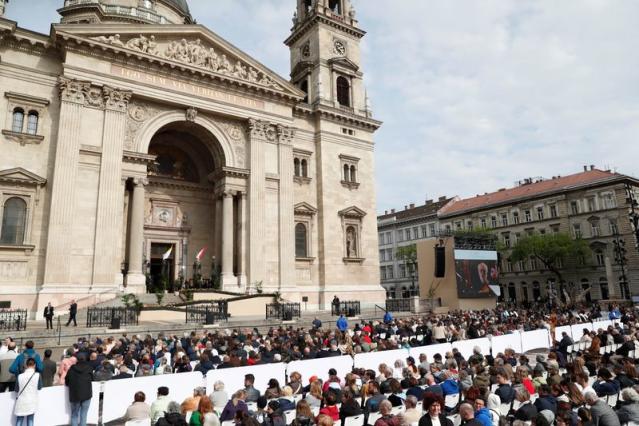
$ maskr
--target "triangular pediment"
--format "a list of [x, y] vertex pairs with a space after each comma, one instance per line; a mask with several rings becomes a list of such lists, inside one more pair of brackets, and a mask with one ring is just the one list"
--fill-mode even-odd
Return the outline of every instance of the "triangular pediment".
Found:
[[43, 185], [46, 183], [46, 179], [39, 176], [25, 169], [19, 167], [1, 171], [0, 172], [0, 182], [7, 183], [15, 183], [37, 185]]
[[337, 65], [351, 70], [355, 72], [359, 71], [359, 66], [349, 59], [350, 58], [344, 57], [337, 57], [335, 58], [331, 58], [328, 62], [333, 65]]
[[294, 210], [295, 214], [300, 215], [309, 215], [311, 216], [317, 213], [317, 209], [311, 205], [305, 202], [300, 202], [294, 206]]
[[339, 215], [344, 217], [359, 218], [363, 218], [366, 214], [366, 212], [355, 206], [351, 206], [338, 212]]
[[132, 56], [157, 64], [162, 64], [172, 69], [180, 68], [189, 73], [209, 74], [211, 77], [244, 86], [251, 86], [300, 100], [306, 95], [299, 89], [267, 67], [234, 46], [216, 34], [201, 25], [155, 25], [133, 26], [126, 24], [74, 25], [54, 24], [53, 37], [83, 45], [98, 51], [107, 51], [124, 54], [127, 58]]

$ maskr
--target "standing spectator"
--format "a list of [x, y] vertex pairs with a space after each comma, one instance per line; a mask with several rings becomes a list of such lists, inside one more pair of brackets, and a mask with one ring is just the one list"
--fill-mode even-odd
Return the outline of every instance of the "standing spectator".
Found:
[[[168, 417], [172, 417], [177, 418], [177, 416], [165, 416], [169, 411], [168, 407], [172, 404], [177, 407], [176, 413], [180, 415], [180, 406], [175, 402], [170, 400], [169, 396], [169, 388], [164, 386], [160, 386], [157, 391], [157, 397], [155, 401], [151, 404], [151, 421], [152, 425], [156, 424], [160, 418], [167, 417], [166, 422], [169, 421]], [[165, 423], [168, 424], [173, 424], [171, 423]]]
[[72, 347], [66, 350], [63, 358], [58, 368], [58, 383], [63, 384], [65, 383], [65, 378], [67, 373], [71, 366], [77, 362], [77, 358], [74, 355], [74, 348]]
[[384, 324], [391, 324], [393, 321], [393, 317], [390, 311], [386, 311], [385, 316], [384, 314], [383, 320]]
[[337, 295], [334, 295], [334, 297], [332, 301], [332, 303], [335, 313], [338, 314], [340, 313], [340, 300]]
[[16, 351], [16, 343], [10, 340], [7, 344], [6, 351], [0, 355], [0, 392], [8, 391], [12, 392], [15, 388], [16, 376], [10, 372], [10, 368], [13, 363], [18, 355]]
[[139, 421], [149, 419], [151, 418], [151, 408], [145, 401], [146, 398], [144, 392], [139, 391], [134, 394], [134, 401], [127, 409], [124, 418], [125, 421]]
[[50, 301], [44, 309], [43, 315], [46, 321], [46, 329], [53, 329], [53, 322], [52, 322], [54, 315], [54, 309]]
[[342, 332], [345, 332], [348, 328], [348, 322], [344, 316], [345, 315], [340, 315], [339, 319], [337, 321], [336, 325], [338, 329]]
[[66, 324], [67, 328], [70, 324], [72, 320], [74, 324], [74, 327], [77, 326], [76, 316], [77, 314], [77, 304], [75, 300], [72, 300], [72, 302], [69, 308], [69, 318]]
[[17, 377], [20, 373], [24, 372], [26, 366], [26, 362], [29, 358], [33, 358], [36, 363], [36, 371], [41, 372], [43, 367], [41, 359], [34, 349], [34, 342], [30, 340], [25, 343], [25, 350], [21, 354], [16, 357], [9, 370], [13, 374]]
[[38, 391], [42, 386], [42, 382], [40, 374], [36, 370], [36, 363], [33, 358], [29, 358], [26, 362], [26, 366], [25, 371], [18, 376], [15, 390], [18, 394], [16, 400], [14, 408], [14, 413], [16, 417], [16, 426], [34, 426], [34, 417], [38, 401]]
[[93, 370], [90, 364], [87, 362], [86, 353], [80, 351], [76, 356], [78, 362], [70, 368], [65, 378], [65, 383], [69, 388], [69, 398], [71, 405], [71, 422], [72, 426], [86, 426], [87, 419], [87, 415], [91, 401], [92, 395], [92, 390]]
[[50, 349], [46, 349], [44, 353], [43, 368], [42, 375], [43, 387], [49, 387], [53, 385], [54, 379], [57, 369], [57, 363], [51, 360], [52, 352]]
[[596, 393], [590, 391], [585, 394], [586, 403], [589, 405], [592, 417], [592, 421], [595, 425], [604, 426], [620, 426], [620, 421], [613, 409], [603, 400], [599, 399]]
[[[428, 392], [424, 394], [423, 405], [423, 409], [426, 413], [419, 421], [419, 426], [432, 426], [436, 425], [445, 426], [454, 426], [451, 420], [447, 418], [443, 412], [444, 406], [444, 400], [441, 396]], [[470, 411], [472, 414], [472, 407], [468, 404], [461, 404], [470, 407]]]

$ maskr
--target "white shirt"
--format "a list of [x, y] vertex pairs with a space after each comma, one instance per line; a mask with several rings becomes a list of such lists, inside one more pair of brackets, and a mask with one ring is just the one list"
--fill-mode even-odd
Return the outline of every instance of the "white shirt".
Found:
[[432, 417], [432, 416], [430, 417], [432, 426], [441, 426], [441, 421], [440, 423], [439, 417]]

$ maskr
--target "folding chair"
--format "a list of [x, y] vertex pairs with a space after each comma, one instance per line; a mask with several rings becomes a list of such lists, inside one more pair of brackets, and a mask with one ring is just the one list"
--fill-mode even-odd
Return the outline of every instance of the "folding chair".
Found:
[[347, 417], [344, 420], [344, 426], [363, 426], [364, 424], [364, 414], [359, 415]]
[[289, 425], [295, 420], [296, 416], [296, 410], [292, 409], [294, 410], [290, 410], [286, 411], [283, 413], [286, 420], [286, 424]]

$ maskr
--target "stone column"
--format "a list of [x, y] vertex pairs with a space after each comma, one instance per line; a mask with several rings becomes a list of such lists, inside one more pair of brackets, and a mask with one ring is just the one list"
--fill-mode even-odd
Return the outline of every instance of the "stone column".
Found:
[[214, 248], [213, 250], [215, 258], [215, 267], [221, 266], [222, 256], [222, 231], [223, 227], [222, 214], [222, 196], [216, 196], [214, 202], [215, 213], [214, 232]]
[[290, 127], [278, 126], [277, 130], [279, 142], [279, 247], [279, 265], [280, 291], [291, 290], [295, 289], [295, 248], [294, 219], [293, 158], [293, 149], [292, 142], [296, 131]]
[[608, 286], [609, 298], [611, 300], [617, 299], [620, 293], [617, 290], [618, 280], [615, 280], [615, 275], [613, 271], [612, 262], [609, 256], [606, 255], [604, 259], [605, 270], [606, 274], [606, 278], [608, 282]]
[[259, 282], [263, 282], [263, 287], [266, 287], [264, 242], [265, 234], [265, 210], [266, 206], [265, 193], [265, 181], [264, 146], [267, 132], [275, 134], [274, 130], [269, 123], [257, 120], [250, 119], [248, 125], [249, 134], [250, 166], [249, 189], [249, 226], [248, 230], [249, 246], [249, 272], [248, 281], [251, 292], [255, 292], [254, 286]]
[[62, 77], [59, 81], [61, 104], [52, 184], [51, 189], [51, 204], [49, 212], [49, 222], [47, 240], [44, 281], [44, 287], [66, 286], [70, 283], [70, 275], [73, 221], [75, 210], [75, 193], [80, 143], [80, 130], [86, 93], [90, 90], [90, 83], [73, 80]]
[[246, 271], [247, 261], [247, 250], [246, 243], [248, 222], [247, 219], [248, 215], [247, 208], [247, 197], [246, 192], [241, 192], [239, 195], [239, 210], [238, 215], [239, 221], [238, 244], [238, 282], [241, 288], [245, 290], [247, 283]]
[[144, 292], [146, 281], [142, 265], [143, 259], [144, 231], [145, 205], [145, 190], [144, 186], [148, 183], [145, 179], [136, 178], [133, 182], [134, 186], [133, 189], [131, 207], [131, 222], [129, 238], [129, 272], [127, 279], [129, 291], [134, 292]]
[[233, 194], [227, 190], [223, 195], [222, 241], [222, 279], [223, 289], [227, 291], [238, 290], [232, 287], [237, 284], [233, 271], [234, 238], [233, 209]]
[[113, 286], [116, 281], [116, 274], [120, 273], [120, 264], [121, 260], [117, 242], [120, 234], [118, 227], [122, 213], [122, 204], [121, 177], [123, 144], [126, 128], [126, 114], [131, 92], [104, 87], [103, 96], [105, 103], [105, 109], [103, 129], [102, 150], [96, 222], [96, 230], [93, 271], [93, 285]]

